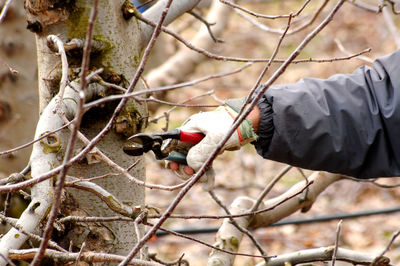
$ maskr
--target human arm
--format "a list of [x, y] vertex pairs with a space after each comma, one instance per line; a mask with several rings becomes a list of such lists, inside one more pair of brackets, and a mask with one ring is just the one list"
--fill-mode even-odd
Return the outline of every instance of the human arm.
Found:
[[400, 50], [392, 54], [376, 60], [372, 67], [361, 67], [352, 74], [345, 74], [335, 75], [328, 79], [304, 79], [295, 84], [275, 85], [268, 89], [258, 104], [261, 113], [258, 134], [259, 138], [254, 144], [258, 153], [265, 158], [286, 163], [308, 169], [328, 171], [353, 176], [359, 178], [368, 178], [390, 176], [400, 176]]

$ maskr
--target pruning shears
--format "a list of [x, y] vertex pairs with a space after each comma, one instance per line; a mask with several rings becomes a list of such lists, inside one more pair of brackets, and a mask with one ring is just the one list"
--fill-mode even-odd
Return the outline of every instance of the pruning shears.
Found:
[[[153, 151], [154, 154], [157, 160], [168, 160], [177, 162], [181, 164], [187, 165], [186, 156], [187, 150], [178, 146], [179, 141], [186, 143], [187, 148], [199, 142], [204, 138], [204, 134], [200, 133], [185, 132], [179, 129], [174, 129], [169, 131], [149, 134], [143, 133], [136, 134], [127, 139], [128, 141], [123, 148], [123, 151], [127, 154], [133, 156], [139, 156], [149, 151]], [[164, 140], [167, 140], [164, 144]]]

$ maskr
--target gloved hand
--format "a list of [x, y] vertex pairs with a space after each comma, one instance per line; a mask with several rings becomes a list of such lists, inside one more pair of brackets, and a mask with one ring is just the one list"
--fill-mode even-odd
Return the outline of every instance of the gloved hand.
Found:
[[[189, 166], [195, 171], [199, 170], [218, 144], [225, 136], [232, 125], [239, 111], [245, 102], [245, 98], [227, 100], [224, 106], [219, 107], [213, 111], [207, 112], [201, 112], [193, 115], [183, 123], [180, 129], [187, 132], [203, 133], [205, 136], [202, 141], [189, 149], [186, 158]], [[244, 145], [257, 139], [257, 137], [252, 124], [254, 122], [247, 118], [241, 124], [225, 144], [222, 151], [225, 150], [237, 150]], [[179, 166], [175, 163], [170, 163], [169, 167], [177, 172], [177, 173], [181, 178], [186, 179], [191, 176], [192, 173], [189, 167]], [[214, 177], [214, 173], [212, 169], [208, 169], [206, 173], [200, 181], [210, 183]]]

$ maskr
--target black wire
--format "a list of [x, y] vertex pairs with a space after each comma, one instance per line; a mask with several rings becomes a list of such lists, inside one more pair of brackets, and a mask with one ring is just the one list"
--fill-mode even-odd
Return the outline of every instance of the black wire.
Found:
[[[295, 225], [312, 223], [325, 222], [334, 220], [345, 219], [349, 219], [369, 216], [385, 214], [389, 214], [397, 212], [400, 212], [400, 205], [399, 207], [387, 208], [388, 209], [372, 210], [367, 211], [352, 213], [344, 213], [328, 215], [320, 216], [311, 218], [297, 219], [285, 219], [276, 223], [270, 225], [267, 227], [272, 227], [286, 225]], [[218, 231], [220, 227], [206, 227], [204, 228], [188, 228], [173, 230], [175, 232], [182, 234], [197, 234], [214, 233]], [[159, 230], [156, 232], [156, 236], [160, 237], [170, 234], [164, 231]], [[259, 228], [265, 228], [264, 226]], [[257, 227], [253, 230], [258, 229]]]

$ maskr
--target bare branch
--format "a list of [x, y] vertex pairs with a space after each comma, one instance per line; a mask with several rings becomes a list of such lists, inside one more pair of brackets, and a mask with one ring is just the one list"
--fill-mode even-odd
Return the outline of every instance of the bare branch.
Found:
[[381, 257], [385, 255], [386, 253], [387, 252], [388, 252], [395, 240], [400, 234], [400, 230], [396, 232], [392, 235], [392, 236], [390, 241], [389, 242], [387, 246], [382, 252], [379, 257]]
[[70, 187], [83, 190], [90, 192], [94, 194], [102, 200], [109, 208], [115, 212], [123, 215], [129, 217], [136, 217], [142, 210], [141, 206], [136, 206], [132, 207], [125, 204], [116, 198], [116, 197], [100, 186], [94, 183], [87, 181], [81, 181], [77, 182], [69, 182], [65, 183], [64, 187]]
[[13, 75], [17, 75], [19, 72], [15, 69], [13, 68], [6, 62], [0, 57], [0, 63], [1, 63], [8, 68], [9, 72]]
[[62, 69], [62, 73], [60, 83], [59, 92], [56, 99], [57, 104], [55, 108], [55, 110], [60, 110], [65, 89], [66, 86], [68, 81], [68, 64], [66, 52], [64, 48], [64, 44], [60, 38], [54, 35], [49, 35], [47, 38], [48, 43], [47, 44], [50, 49], [51, 50], [59, 54], [61, 58]]
[[[196, 6], [201, 0], [188, 0], [186, 1], [174, 1], [171, 5], [170, 11], [167, 15], [165, 19], [163, 19], [163, 25], [167, 25], [173, 21], [184, 13], [190, 10]], [[143, 16], [147, 19], [151, 21], [159, 21], [161, 17], [168, 0], [160, 0], [154, 5], [143, 13]], [[140, 28], [142, 29], [141, 34], [142, 46], [144, 47], [149, 41], [153, 32], [152, 27], [144, 23], [140, 23]]]
[[[160, 227], [159, 230], [166, 232], [172, 235], [173, 235], [186, 239], [190, 240], [208, 247], [212, 249], [213, 250], [232, 255], [248, 257], [261, 258], [267, 259], [271, 257], [264, 257], [259, 255], [255, 255], [243, 253], [228, 251], [230, 250], [225, 250], [219, 247], [215, 246], [212, 245], [202, 241], [188, 236], [162, 227]], [[147, 222], [146, 221], [145, 225], [153, 226], [155, 225]]]
[[12, 1], [13, 0], [6, 0], [0, 13], [0, 25], [6, 16], [8, 8], [9, 8]]
[[[271, 59], [252, 59], [248, 58], [230, 57], [217, 55], [210, 52], [202, 48], [196, 46], [186, 41], [183, 37], [176, 33], [168, 29], [169, 28], [162, 27], [162, 31], [172, 36], [180, 42], [190, 49], [215, 60], [223, 61], [246, 62], [269, 62]], [[330, 59], [309, 59], [293, 60], [292, 64], [293, 63], [305, 63], [312, 62], [323, 63], [336, 61], [347, 60], [351, 58], [345, 57], [344, 58]], [[140, 20], [153, 27], [157, 25], [149, 20], [148, 20], [141, 15], [135, 13], [135, 16]], [[283, 63], [286, 61], [283, 59], [273, 60], [278, 63]], [[360, 53], [364, 53], [368, 52], [366, 50]]]
[[[256, 265], [259, 266], [279, 266], [283, 265], [288, 262], [293, 265], [305, 263], [309, 263], [321, 261], [329, 261], [332, 259], [332, 255], [334, 251], [334, 245], [329, 247], [324, 247], [313, 249], [303, 250], [283, 255], [279, 255], [270, 259], [266, 265], [264, 262]], [[370, 253], [364, 253], [346, 249], [342, 248], [338, 248], [336, 259], [340, 261], [344, 261], [358, 265], [370, 265], [375, 257], [371, 256]]]
[[39, 137], [39, 138], [33, 140], [27, 143], [21, 145], [12, 149], [3, 151], [0, 151], [0, 156], [12, 153], [21, 149], [28, 147], [36, 142], [37, 142], [48, 137], [48, 136], [52, 135], [57, 132], [61, 130], [66, 128], [69, 124], [70, 122], [64, 125], [63, 125], [57, 129], [53, 130], [54, 131], [47, 132]]
[[[392, 17], [388, 10], [388, 7], [385, 6], [382, 6], [382, 12], [384, 19], [386, 25], [391, 35], [392, 35], [398, 50], [400, 47], [400, 36]], [[383, 5], [384, 1], [383, 0], [381, 1], [382, 5]], [[393, 10], [394, 10], [394, 6], [392, 5]]]
[[293, 167], [291, 166], [287, 166], [279, 172], [264, 189], [257, 198], [254, 204], [251, 209], [251, 211], [256, 211], [266, 196], [272, 189], [275, 184]]
[[[186, 78], [188, 74], [192, 73], [199, 64], [208, 58], [195, 51], [182, 48], [160, 66], [150, 71], [146, 77], [147, 82], [151, 88], [158, 87], [181, 82]], [[208, 21], [214, 21], [218, 23], [213, 26], [213, 34], [217, 37], [221, 36], [223, 32], [226, 28], [231, 14], [232, 13], [230, 8], [216, 1], [214, 1], [206, 19]], [[215, 44], [211, 38], [208, 28], [202, 27], [197, 33], [195, 37], [193, 38], [191, 46], [205, 51], [215, 47]]]
[[223, 43], [223, 40], [219, 39], [216, 37], [211, 29], [211, 26], [215, 25], [217, 23], [210, 23], [199, 14], [193, 11], [189, 11], [188, 13], [192, 15], [194, 17], [200, 21], [205, 25], [210, 36], [215, 43]]
[[[230, 0], [218, 0], [221, 2], [232, 7], [233, 8], [238, 9], [242, 11], [258, 18], [272, 19], [285, 18], [289, 18], [290, 14], [288, 15], [273, 15], [275, 16], [270, 15], [266, 15], [254, 12], [247, 9], [241, 6], [234, 3]], [[311, 0], [306, 0], [304, 3], [297, 12], [292, 15], [292, 17], [295, 17], [299, 15], [305, 8]]]
[[[346, 50], [340, 41], [336, 37], [334, 40], [339, 49], [344, 53], [350, 55], [348, 54], [352, 54], [350, 52]], [[373, 60], [365, 56], [359, 56], [358, 58], [368, 63], [373, 63]], [[370, 48], [369, 50], [371, 50]]]
[[358, 7], [370, 12], [377, 13], [381, 12], [381, 7], [373, 6], [368, 4], [361, 1], [355, 0], [350, 0], [347, 2], [349, 2]]
[[[117, 263], [122, 261], [126, 257], [119, 255], [102, 253], [90, 252], [75, 253], [69, 252], [67, 253], [46, 249], [44, 255], [44, 256], [58, 262], [71, 262], [75, 261], [79, 258], [80, 261], [84, 261], [90, 263]], [[31, 260], [37, 254], [38, 250], [36, 247], [31, 249], [15, 250], [10, 250], [9, 257], [14, 260]], [[127, 265], [148, 266], [160, 266], [161, 264], [136, 259], [132, 259]]]
[[341, 227], [343, 220], [340, 220], [337, 226], [335, 241], [334, 248], [332, 256], [332, 266], [334, 266], [337, 258], [338, 248], [339, 250], [339, 245], [340, 235]]
[[[1, 213], [0, 214], [0, 220], [1, 220], [9, 224], [23, 234], [28, 236], [30, 238], [37, 241], [42, 241], [43, 239], [41, 236], [34, 234], [25, 230], [24, 229], [23, 227], [19, 225], [12, 219], [8, 217], [7, 217]], [[64, 252], [66, 252], [66, 250], [53, 241], [49, 241], [49, 245], [50, 247], [58, 250]]]
[[[253, 243], [260, 253], [264, 258], [267, 262], [267, 257], [268, 257], [266, 253], [259, 242], [256, 240], [249, 230], [242, 226], [238, 223], [234, 219], [230, 217], [229, 219], [232, 224], [241, 232], [247, 235]], [[229, 210], [216, 195], [212, 190], [208, 192], [209, 194], [212, 198], [226, 213], [226, 214], [231, 215], [231, 213]]]
[[[317, 11], [314, 13], [312, 18], [298, 27], [287, 32], [287, 35], [292, 35], [301, 31], [305, 29], [314, 23], [315, 21], [326, 6], [329, 1], [330, 0], [324, 0], [324, 1]], [[267, 32], [277, 34], [283, 34], [284, 32], [283, 30], [279, 30], [270, 28], [258, 22], [257, 20], [250, 16], [240, 11], [235, 10], [238, 14], [256, 26], [260, 29]]]

